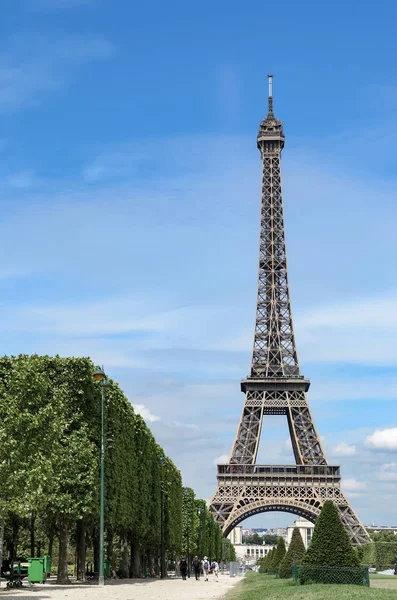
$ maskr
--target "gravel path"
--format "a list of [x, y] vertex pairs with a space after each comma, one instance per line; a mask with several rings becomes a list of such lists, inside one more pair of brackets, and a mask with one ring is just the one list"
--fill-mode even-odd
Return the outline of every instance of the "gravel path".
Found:
[[41, 600], [91, 600], [200, 600], [219, 599], [223, 598], [229, 589], [235, 585], [241, 578], [231, 578], [227, 575], [220, 575], [218, 584], [211, 576], [209, 581], [205, 582], [202, 577], [198, 582], [194, 577], [184, 581], [180, 579], [154, 580], [121, 580], [111, 581], [101, 588], [97, 585], [81, 584], [73, 584], [69, 586], [59, 586], [50, 582], [44, 585], [37, 584], [33, 585], [28, 584], [19, 590], [6, 590], [3, 586], [0, 590], [0, 598], [10, 599]]

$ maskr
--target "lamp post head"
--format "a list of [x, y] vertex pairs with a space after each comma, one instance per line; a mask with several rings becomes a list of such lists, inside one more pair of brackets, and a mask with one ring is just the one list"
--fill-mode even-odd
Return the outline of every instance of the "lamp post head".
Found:
[[111, 385], [108, 379], [105, 377], [102, 381], [101, 379], [100, 385], [104, 388], [107, 389], [105, 388], [110, 388]]
[[93, 375], [93, 379], [97, 381], [102, 381], [106, 379], [106, 375], [104, 371], [103, 366], [102, 368], [98, 366], [97, 366], [94, 371]]
[[164, 467], [166, 460], [167, 459], [163, 456], [160, 456], [159, 460], [162, 467], [163, 465]]

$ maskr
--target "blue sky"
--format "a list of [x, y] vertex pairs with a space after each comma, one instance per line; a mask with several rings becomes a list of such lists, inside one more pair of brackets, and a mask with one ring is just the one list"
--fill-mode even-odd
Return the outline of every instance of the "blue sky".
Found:
[[[397, 94], [395, 25], [397, 10], [394, 2], [293, 2], [282, 0], [270, 7], [262, 2], [145, 2], [94, 0], [15, 0], [2, 10], [0, 22], [0, 192], [2, 231], [0, 238], [0, 338], [3, 353], [34, 352], [67, 355], [89, 355], [119, 382], [198, 494], [210, 499], [216, 485], [214, 460], [230, 453], [243, 401], [238, 382], [249, 370], [255, 310], [260, 188], [260, 158], [256, 146], [257, 127], [266, 110], [266, 73], [274, 72], [275, 116], [285, 121], [286, 145], [283, 155], [283, 177], [290, 283], [298, 352], [303, 373], [312, 380], [309, 400], [330, 463], [341, 463], [346, 493], [364, 522], [396, 523], [397, 461], [397, 281], [395, 264], [397, 251]], [[286, 423], [278, 417], [264, 423], [259, 459], [266, 463], [292, 461]], [[268, 526], [292, 521], [286, 515], [266, 514], [251, 522]]]

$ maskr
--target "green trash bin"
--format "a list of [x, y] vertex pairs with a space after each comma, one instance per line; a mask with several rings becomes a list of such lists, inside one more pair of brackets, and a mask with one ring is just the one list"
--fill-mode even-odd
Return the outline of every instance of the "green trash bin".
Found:
[[48, 578], [51, 574], [51, 557], [50, 555], [46, 555], [43, 557], [44, 561], [44, 571], [47, 575]]
[[47, 577], [47, 573], [45, 572], [44, 565], [45, 563], [44, 558], [32, 558], [28, 559], [29, 564], [28, 570], [28, 581], [31, 583], [45, 583]]
[[104, 576], [106, 577], [110, 577], [110, 562], [108, 560], [104, 560], [103, 567], [104, 565]]

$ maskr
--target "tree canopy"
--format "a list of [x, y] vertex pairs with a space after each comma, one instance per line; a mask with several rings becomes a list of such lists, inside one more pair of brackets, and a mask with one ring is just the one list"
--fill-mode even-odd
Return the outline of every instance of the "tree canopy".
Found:
[[[35, 530], [41, 522], [40, 537], [48, 536], [50, 552], [54, 535], [60, 538], [58, 573], [60, 583], [68, 580], [67, 562], [70, 543], [75, 544], [82, 577], [86, 560], [85, 547], [92, 547], [95, 570], [99, 559], [98, 525], [99, 519], [99, 468], [101, 387], [93, 378], [94, 365], [89, 358], [66, 358], [32, 355], [0, 358], [0, 526], [5, 523], [5, 534], [9, 553], [17, 554], [17, 543], [25, 527], [31, 528], [31, 553], [35, 551]], [[195, 498], [193, 490], [183, 487], [180, 472], [158, 444], [143, 419], [136, 412], [115, 381], [109, 380], [110, 386], [105, 391], [105, 505], [106, 553], [113, 571], [126, 576], [157, 572], [161, 524], [161, 494], [164, 493], [164, 526], [166, 555], [171, 557], [187, 551], [187, 538], [191, 538], [189, 551], [221, 560], [224, 553], [232, 554], [228, 544], [223, 541], [221, 530], [203, 501]]]

